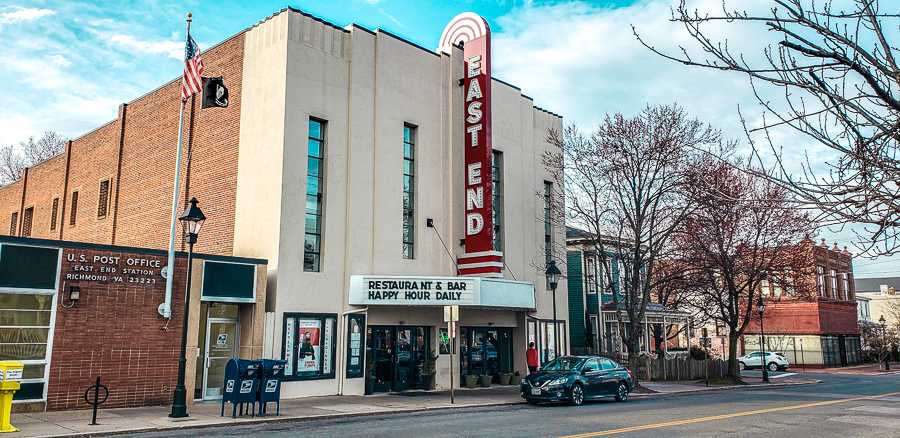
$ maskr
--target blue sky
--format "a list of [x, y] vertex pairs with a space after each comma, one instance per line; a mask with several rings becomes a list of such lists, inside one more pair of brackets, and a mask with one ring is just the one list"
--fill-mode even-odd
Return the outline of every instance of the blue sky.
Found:
[[[670, 5], [676, 0], [537, 1], [521, 0], [432, 0], [224, 1], [121, 0], [117, 1], [52, 1], [0, 0], [0, 91], [3, 97], [0, 107], [0, 144], [15, 144], [49, 129], [74, 138], [114, 118], [118, 104], [132, 100], [180, 74], [184, 40], [184, 16], [189, 10], [195, 14], [192, 33], [203, 50], [287, 6], [293, 6], [341, 26], [354, 22], [373, 29], [383, 28], [430, 49], [436, 46], [444, 25], [457, 13], [471, 10], [485, 17], [493, 29], [493, 75], [520, 86], [538, 105], [563, 115], [567, 121], [589, 129], [610, 112], [635, 113], [647, 104], [679, 103], [689, 112], [736, 138], [744, 138], [737, 110], [739, 106], [753, 125], [762, 114], [743, 76], [687, 68], [652, 55], [636, 42], [630, 25], [636, 25], [643, 36], [662, 46], [691, 45], [683, 31], [668, 23]], [[790, 132], [776, 133], [776, 138], [800, 159], [807, 150], [816, 161], [833, 159], [829, 152]], [[896, 275], [900, 257], [856, 260], [855, 267], [860, 276]], [[761, 34], [735, 29], [729, 40], [732, 45], [757, 48]], [[848, 246], [853, 236], [847, 229], [824, 231], [821, 236]], [[689, 0], [700, 9], [719, 10], [721, 0]], [[761, 5], [760, 0], [729, 0], [729, 4]]]

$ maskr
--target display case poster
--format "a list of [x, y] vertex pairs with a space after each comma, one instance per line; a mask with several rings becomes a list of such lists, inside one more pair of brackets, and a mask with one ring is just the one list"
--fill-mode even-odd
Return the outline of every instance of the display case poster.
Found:
[[318, 374], [322, 358], [320, 337], [321, 331], [321, 320], [317, 319], [301, 319], [296, 319], [297, 327], [298, 360], [297, 369], [297, 374]]
[[[295, 327], [293, 318], [287, 318], [285, 322], [285, 334], [284, 339], [285, 345], [283, 351], [288, 355], [294, 351], [295, 344], [294, 339]], [[287, 360], [285, 366], [284, 372], [286, 376], [294, 376], [294, 362], [292, 357], [288, 356], [283, 358]]]
[[321, 345], [325, 347], [322, 350], [322, 374], [329, 374], [333, 372], [332, 360], [334, 340], [335, 319], [331, 318], [326, 318], [323, 330], [322, 341]]
[[346, 378], [354, 378], [363, 377], [363, 353], [364, 349], [365, 315], [348, 315], [348, 322], [347, 365]]

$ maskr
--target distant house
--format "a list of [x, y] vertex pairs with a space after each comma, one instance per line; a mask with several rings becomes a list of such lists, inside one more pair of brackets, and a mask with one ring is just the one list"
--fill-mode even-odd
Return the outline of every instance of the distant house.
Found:
[[864, 321], [862, 317], [862, 309], [864, 305], [867, 312], [866, 322], [877, 323], [883, 315], [887, 325], [897, 325], [900, 311], [900, 277], [884, 277], [880, 278], [861, 278], [854, 281], [857, 299], [860, 307], [860, 322]]
[[[619, 242], [614, 237], [604, 237], [605, 257], [598, 253], [597, 240], [591, 232], [572, 227], [566, 227], [567, 249], [567, 269], [569, 321], [570, 325], [569, 338], [572, 353], [623, 353], [625, 349], [618, 331], [616, 303], [614, 297], [624, 285], [624, 276], [619, 274], [623, 266], [618, 256]], [[641, 341], [641, 351], [655, 352], [658, 344], [667, 351], [686, 350], [689, 342], [689, 316], [685, 313], [671, 311], [657, 303], [650, 303], [646, 311], [644, 335]], [[655, 341], [654, 336], [662, 338], [663, 332], [667, 334], [665, 343]]]

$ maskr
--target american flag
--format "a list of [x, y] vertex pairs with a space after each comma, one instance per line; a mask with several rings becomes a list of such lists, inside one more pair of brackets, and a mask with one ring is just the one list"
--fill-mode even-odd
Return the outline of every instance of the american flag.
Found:
[[193, 38], [188, 34], [185, 50], [185, 64], [181, 89], [181, 96], [183, 101], [187, 99], [194, 94], [202, 92], [202, 81], [201, 76], [203, 72], [204, 68], [203, 62], [201, 58], [199, 48]]

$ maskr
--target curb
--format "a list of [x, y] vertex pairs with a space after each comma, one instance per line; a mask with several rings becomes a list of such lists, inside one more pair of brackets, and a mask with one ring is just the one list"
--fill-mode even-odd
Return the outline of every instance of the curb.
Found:
[[[252, 418], [216, 423], [194, 424], [187, 423], [183, 424], [174, 423], [170, 426], [162, 427], [157, 426], [143, 427], [123, 430], [88, 432], [80, 432], [69, 434], [46, 435], [32, 438], [44, 438], [67, 437], [72, 438], [110, 436], [152, 432], [179, 431], [220, 427], [225, 425], [240, 426], [270, 423], [299, 423], [326, 420], [359, 418], [375, 416], [451, 410], [460, 410], [476, 408], [510, 406], [526, 404], [524, 400], [486, 403], [464, 405], [444, 405], [415, 408], [387, 409], [360, 413], [345, 413], [323, 414], [299, 417], [292, 417], [288, 416]], [[734, 390], [753, 390], [790, 387], [822, 383], [821, 379], [816, 381], [804, 382], [746, 385], [735, 385], [703, 388], [666, 393], [632, 394], [630, 399], [643, 399], [664, 398]]]

